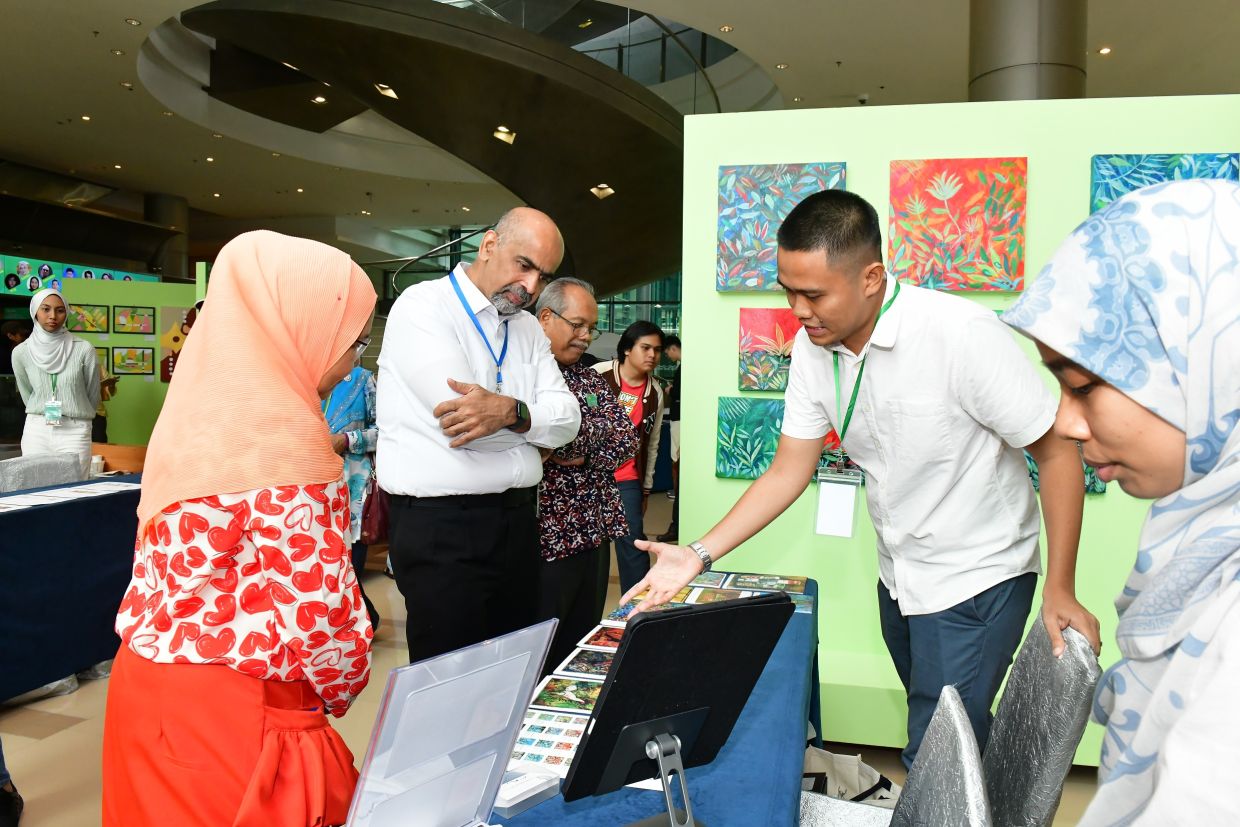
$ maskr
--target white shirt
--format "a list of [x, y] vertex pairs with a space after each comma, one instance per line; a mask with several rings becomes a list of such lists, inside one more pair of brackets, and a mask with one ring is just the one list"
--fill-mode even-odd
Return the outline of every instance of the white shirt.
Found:
[[[877, 534], [881, 580], [906, 616], [942, 611], [1014, 576], [1040, 571], [1039, 512], [1021, 449], [1040, 438], [1052, 427], [1058, 403], [1005, 325], [990, 311], [961, 298], [904, 284], [892, 306], [880, 319], [867, 345], [856, 355], [840, 344], [830, 348], [815, 346], [802, 329], [794, 340], [782, 433], [798, 439], [822, 439], [832, 426], [839, 430], [832, 353], [840, 353], [840, 410], [845, 416], [860, 361], [868, 356], [854, 412], [843, 445], [849, 456], [864, 469], [869, 512]], [[889, 277], [885, 300], [892, 295], [894, 283]]]
[[377, 399], [377, 475], [380, 486], [388, 493], [421, 497], [492, 493], [539, 484], [543, 465], [537, 447], [556, 448], [574, 439], [580, 424], [580, 410], [551, 353], [549, 342], [535, 317], [523, 311], [503, 318], [458, 265], [454, 272], [462, 292], [498, 356], [504, 342], [503, 321], [508, 323], [508, 349], [502, 365], [502, 394], [524, 401], [530, 410], [531, 426], [523, 435], [504, 429], [459, 448], [452, 448], [432, 412], [439, 403], [459, 397], [447, 384], [447, 378], [479, 385], [495, 392], [497, 371], [494, 359], [447, 277], [410, 286], [398, 298], [389, 314], [378, 364]]

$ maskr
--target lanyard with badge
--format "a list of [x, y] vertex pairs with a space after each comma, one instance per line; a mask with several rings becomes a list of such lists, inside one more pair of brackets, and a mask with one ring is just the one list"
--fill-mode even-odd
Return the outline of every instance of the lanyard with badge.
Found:
[[508, 349], [508, 337], [509, 333], [508, 320], [501, 322], [504, 329], [504, 339], [500, 353], [496, 355], [491, 343], [475, 313], [470, 307], [459, 285], [454, 272], [449, 272], [449, 277], [458, 298], [486, 346], [496, 366], [496, 382], [495, 393], [502, 393], [503, 379], [502, 368]]
[[62, 425], [62, 417], [63, 415], [62, 404], [57, 398], [58, 378], [58, 374], [49, 374], [52, 389], [51, 398], [45, 403], [44, 414], [45, 423], [49, 426], [58, 427]]
[[[819, 534], [844, 537], [853, 537], [857, 490], [864, 481], [864, 472], [845, 461], [843, 443], [854, 412], [868, 354], [860, 361], [846, 411], [842, 410], [842, 397], [840, 391], [840, 356], [837, 350], [833, 355], [836, 410], [840, 445], [826, 466], [819, 469], [816, 478], [819, 484], [819, 492], [815, 531]], [[892, 296], [881, 307], [875, 322], [875, 327], [894, 302], [900, 292], [900, 283], [896, 281]]]

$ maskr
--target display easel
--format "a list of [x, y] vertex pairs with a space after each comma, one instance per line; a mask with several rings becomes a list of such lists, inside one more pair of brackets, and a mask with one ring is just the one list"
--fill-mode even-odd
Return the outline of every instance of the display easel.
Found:
[[[699, 606], [688, 606], [641, 614], [630, 620], [564, 785], [563, 796], [566, 801], [612, 792], [627, 784], [654, 778], [661, 779], [667, 812], [635, 823], [632, 827], [705, 827], [693, 817], [685, 769], [711, 763], [725, 743], [795, 608], [786, 594], [776, 593]], [[727, 642], [730, 657], [720, 657], [720, 642]], [[677, 806], [674, 793], [678, 791], [682, 804]]]

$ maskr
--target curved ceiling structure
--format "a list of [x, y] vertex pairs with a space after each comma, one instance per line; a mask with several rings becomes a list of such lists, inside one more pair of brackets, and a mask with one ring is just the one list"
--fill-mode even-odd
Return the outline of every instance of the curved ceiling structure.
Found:
[[[284, 65], [322, 85], [317, 92], [291, 77], [266, 105], [257, 79], [250, 90], [234, 70], [224, 93], [253, 107], [280, 106], [279, 119], [289, 122], [288, 95], [311, 117], [339, 97], [342, 117], [358, 106], [368, 108], [467, 162], [529, 204], [550, 213], [564, 232], [568, 253], [561, 271], [588, 279], [606, 293], [676, 272], [680, 256], [682, 116], [639, 84], [577, 52], [508, 24], [426, 0], [303, 0], [220, 0], [181, 13], [182, 24], [223, 44]], [[511, 143], [496, 139], [493, 134], [501, 124], [517, 136]], [[604, 183], [615, 193], [601, 199], [591, 190]]]

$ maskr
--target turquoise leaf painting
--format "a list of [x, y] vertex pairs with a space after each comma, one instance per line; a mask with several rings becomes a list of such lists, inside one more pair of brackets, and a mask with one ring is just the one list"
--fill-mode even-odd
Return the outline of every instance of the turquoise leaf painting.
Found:
[[770, 466], [779, 440], [784, 410], [784, 400], [735, 397], [720, 397], [718, 403], [716, 476], [724, 478], [745, 479], [756, 479]]
[[1142, 188], [1169, 181], [1192, 179], [1215, 179], [1240, 181], [1240, 153], [1181, 153], [1177, 154], [1106, 154], [1092, 156], [1091, 197], [1090, 209], [1093, 213], [1126, 194]]
[[722, 292], [778, 291], [776, 264], [776, 236], [780, 225], [794, 206], [810, 194], [827, 189], [846, 189], [846, 164], [833, 163], [721, 166], [719, 172], [717, 273], [716, 290]]
[[[1085, 494], [1101, 494], [1106, 492], [1106, 483], [1098, 477], [1095, 469], [1086, 464], [1084, 468], [1085, 476]], [[1039, 470], [1035, 460], [1026, 450], [1024, 454], [1032, 484], [1035, 490], [1040, 490], [1040, 479]]]

